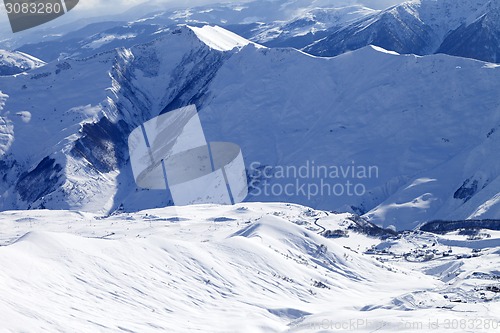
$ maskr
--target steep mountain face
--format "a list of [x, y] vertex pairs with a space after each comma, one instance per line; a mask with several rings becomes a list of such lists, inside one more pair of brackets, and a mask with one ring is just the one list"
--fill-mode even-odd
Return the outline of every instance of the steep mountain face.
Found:
[[309, 47], [305, 47], [305, 51], [317, 55], [328, 56], [337, 55], [351, 50], [355, 50], [371, 44], [383, 47], [389, 50], [394, 50], [400, 53], [426, 54], [432, 50], [432, 43], [437, 39], [432, 30], [426, 23], [421, 20], [417, 12], [417, 5], [413, 3], [402, 4], [404, 5], [394, 7], [373, 16], [368, 17], [345, 27]]
[[[2, 109], [0, 115], [1, 209], [52, 208], [70, 208], [104, 213], [118, 209], [131, 211], [168, 204], [170, 199], [164, 191], [144, 191], [135, 186], [128, 159], [127, 137], [132, 129], [157, 115], [185, 105], [196, 104], [207, 140], [233, 142], [242, 147], [251, 188], [250, 201], [287, 201], [330, 210], [354, 211], [385, 227], [392, 225], [399, 229], [414, 227], [422, 222], [435, 219], [500, 218], [499, 181], [500, 97], [496, 92], [500, 79], [498, 66], [442, 55], [425, 57], [403, 56], [374, 47], [368, 47], [333, 58], [316, 58], [292, 49], [269, 49], [250, 44], [222, 29], [207, 26], [201, 29], [182, 27], [168, 31], [154, 41], [82, 58], [71, 58], [53, 62], [28, 74], [0, 78]], [[293, 173], [302, 167], [310, 173]], [[313, 174], [314, 165], [322, 170]]]
[[12, 52], [4, 50], [0, 50], [0, 76], [14, 75], [40, 67], [44, 65], [45, 63], [39, 59], [24, 53], [16, 51]]
[[401, 53], [410, 53], [422, 55], [437, 53], [443, 53], [487, 61], [496, 62], [499, 48], [498, 40], [500, 36], [500, 29], [498, 24], [499, 6], [498, 1], [482, 0], [471, 1], [467, 0], [420, 0], [407, 2], [367, 16], [338, 29], [334, 28], [328, 36], [316, 41], [303, 49], [314, 55], [333, 56], [371, 44]]
[[133, 50], [123, 48], [84, 58], [69, 58], [51, 63], [37, 71], [15, 77], [5, 77], [0, 79], [2, 89], [0, 153], [2, 157], [1, 209], [12, 209], [80, 207], [84, 210], [105, 212], [120, 207], [125, 196], [130, 199], [128, 208], [168, 205], [168, 198], [164, 195], [142, 193], [134, 200], [135, 187], [132, 180], [126, 143], [130, 131], [166, 108], [173, 108], [182, 104], [202, 103], [203, 90], [222, 63], [231, 53], [212, 49], [198, 39], [192, 30], [185, 27], [167, 33], [151, 43], [135, 46]]
[[497, 1], [490, 1], [485, 8], [472, 23], [468, 22], [464, 23], [458, 28], [450, 33], [445, 39], [437, 52], [466, 57], [479, 59], [496, 63], [500, 62], [500, 3]]

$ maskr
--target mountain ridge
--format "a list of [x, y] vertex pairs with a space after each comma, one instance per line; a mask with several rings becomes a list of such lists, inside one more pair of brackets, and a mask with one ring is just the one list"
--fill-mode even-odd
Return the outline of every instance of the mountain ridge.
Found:
[[[494, 126], [500, 124], [495, 107], [499, 104], [493, 91], [497, 68], [482, 62], [441, 55], [422, 57], [396, 54], [377, 47], [368, 47], [333, 58], [319, 58], [291, 49], [259, 48], [251, 44], [228, 51], [218, 51], [203, 43], [191, 28], [182, 25], [147, 43], [97, 54], [83, 59], [70, 58], [53, 62], [28, 74], [0, 79], [6, 98], [1, 116], [4, 123], [2, 130], [11, 143], [4, 144], [4, 159], [2, 209], [23, 208], [67, 208], [106, 212], [118, 209], [135, 210], [168, 204], [170, 199], [162, 192], [138, 190], [135, 186], [128, 161], [126, 133], [157, 114], [190, 104], [197, 104], [206, 136], [211, 141], [233, 141], [242, 147], [251, 181], [257, 172], [250, 166], [255, 162], [263, 166], [302, 165], [307, 161], [315, 161], [317, 165], [376, 165], [380, 170], [380, 178], [358, 180], [367, 190], [361, 197], [319, 195], [309, 200], [307, 195], [252, 195], [250, 201], [293, 201], [324, 209], [353, 211], [384, 227], [411, 228], [427, 220], [452, 218], [498, 218], [498, 204], [494, 195], [499, 172], [494, 163], [498, 138]], [[49, 187], [33, 194], [27, 192], [41, 176], [52, 180]], [[37, 140], [48, 131], [59, 134], [41, 146]], [[292, 179], [266, 179], [272, 186], [286, 185]], [[41, 101], [52, 88], [57, 98], [49, 103]], [[86, 89], [73, 92], [66, 89], [77, 82]], [[301, 136], [300, 144], [293, 148], [287, 143]], [[332, 184], [354, 179], [325, 179]], [[447, 163], [457, 170], [450, 178]], [[305, 182], [320, 184], [321, 179], [312, 179]], [[473, 88], [465, 83], [472, 80], [476, 82]], [[400, 156], [398, 161], [391, 162], [391, 156]], [[460, 171], [465, 160], [470, 166]], [[421, 179], [442, 179], [438, 183]], [[476, 108], [484, 118], [475, 117]], [[477, 183], [477, 188], [469, 190], [470, 184]], [[474, 161], [490, 161], [482, 166]], [[230, 110], [237, 110], [237, 118]], [[461, 213], [453, 214], [460, 207]]]
[[333, 29], [329, 35], [318, 40], [302, 49], [306, 52], [321, 56], [334, 56], [369, 44], [373, 44], [399, 53], [423, 55], [442, 53], [492, 62], [496, 62], [500, 53], [497, 42], [500, 36], [500, 27], [497, 19], [499, 10], [497, 2], [486, 0], [469, 1], [465, 0], [455, 1], [449, 0], [413, 0], [391, 7], [378, 13], [370, 14], [338, 29]]
[[25, 53], [17, 51], [12, 52], [5, 50], [0, 50], [0, 76], [8, 76], [17, 74], [41, 67], [46, 64], [43, 61]]

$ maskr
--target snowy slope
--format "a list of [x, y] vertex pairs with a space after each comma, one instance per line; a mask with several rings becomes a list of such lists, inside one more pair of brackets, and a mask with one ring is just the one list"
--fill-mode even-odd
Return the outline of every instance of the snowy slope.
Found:
[[[324, 194], [308, 196], [295, 185], [296, 196], [266, 194], [263, 187], [252, 192], [260, 194], [250, 200], [294, 201], [322, 208], [339, 210], [354, 209], [385, 226], [394, 225], [398, 228], [408, 228], [430, 219], [473, 215], [479, 206], [473, 199], [489, 203], [477, 218], [498, 218], [498, 201], [493, 199], [498, 192], [498, 139], [496, 128], [499, 123], [498, 102], [494, 84], [489, 80], [496, 80], [498, 68], [483, 63], [445, 56], [420, 57], [389, 54], [375, 48], [369, 47], [332, 59], [319, 59], [289, 50], [275, 50], [261, 51], [249, 48], [242, 51], [243, 61], [234, 56], [212, 83], [213, 97], [209, 105], [201, 110], [202, 121], [215, 127], [206, 131], [215, 137], [230, 138], [243, 147], [248, 166], [255, 162], [262, 166], [303, 166], [308, 162], [326, 166], [345, 166], [350, 165], [377, 166], [380, 173], [369, 179], [356, 180], [352, 175], [338, 179], [325, 179], [332, 184], [361, 183], [367, 187], [367, 194], [361, 198], [346, 193], [342, 196]], [[268, 184], [295, 184], [296, 177], [290, 175], [270, 179]], [[321, 178], [311, 176], [300, 179], [301, 183], [321, 185]], [[467, 194], [467, 179], [472, 185], [476, 178], [482, 180]], [[235, 111], [238, 116], [234, 121], [228, 120]], [[234, 77], [245, 78], [235, 82]], [[476, 82], [472, 88], [467, 82]]]
[[[351, 231], [348, 238], [326, 238], [318, 234], [321, 230], [314, 222], [336, 229], [352, 222], [347, 215], [334, 215], [300, 206], [285, 204], [245, 204], [234, 206], [198, 206], [161, 209], [103, 217], [87, 213], [60, 211], [5, 212], [0, 214], [1, 227], [0, 240], [0, 283], [4, 286], [0, 303], [0, 327], [3, 331], [142, 332], [170, 331], [175, 332], [334, 332], [355, 320], [355, 331], [366, 332], [375, 330], [417, 332], [439, 318], [436, 329], [452, 332], [472, 332], [477, 330], [446, 327], [446, 320], [475, 320], [484, 325], [485, 321], [499, 322], [499, 298], [492, 288], [498, 285], [498, 232], [482, 230], [492, 235], [489, 240], [497, 242], [495, 246], [484, 247], [477, 240], [477, 251], [472, 255], [473, 241], [465, 248], [460, 242], [463, 237], [453, 233], [442, 235], [411, 233], [384, 241]], [[412, 253], [436, 253], [436, 258], [421, 260]]]
[[[128, 160], [127, 137], [132, 129], [156, 115], [189, 104], [197, 104], [208, 141], [232, 141], [242, 147], [252, 187], [248, 200], [294, 202], [328, 210], [353, 211], [368, 216], [378, 224], [404, 229], [432, 219], [499, 218], [498, 181], [499, 97], [496, 91], [499, 81], [498, 66], [443, 55], [426, 57], [402, 56], [374, 47], [369, 47], [331, 59], [313, 57], [295, 50], [258, 48], [253, 44], [223, 52], [207, 45], [189, 27], [166, 32], [155, 41], [130, 48], [97, 54], [90, 58], [60, 60], [25, 75], [0, 79], [4, 101], [1, 128], [4, 159], [2, 171], [1, 209], [66, 208], [104, 212], [120, 208], [128, 211], [167, 205], [170, 198], [163, 192], [138, 190], [134, 184]], [[326, 167], [374, 167], [377, 171], [365, 178], [348, 172], [338, 177], [291, 176], [262, 178], [261, 168], [300, 167], [308, 163]], [[227, 36], [235, 37], [219, 28], [200, 29], [211, 45], [227, 45]], [[318, 185], [326, 181], [331, 187], [343, 185], [344, 192], [304, 193], [303, 186]], [[283, 187], [292, 183], [292, 194], [269, 192], [269, 186]], [[360, 186], [364, 191], [355, 195], [346, 193], [348, 182]], [[45, 186], [36, 186], [43, 179]]]
[[194, 31], [196, 35], [200, 40], [213, 49], [220, 51], [229, 51], [235, 48], [241, 48], [249, 44], [252, 44], [258, 48], [263, 48], [258, 44], [253, 43], [227, 30], [217, 26], [207, 26], [209, 25], [198, 28], [199, 27], [190, 27], [190, 29]]
[[24, 53], [16, 51], [17, 52], [11, 52], [4, 50], [0, 50], [0, 76], [12, 75], [38, 68], [46, 64], [39, 59]]

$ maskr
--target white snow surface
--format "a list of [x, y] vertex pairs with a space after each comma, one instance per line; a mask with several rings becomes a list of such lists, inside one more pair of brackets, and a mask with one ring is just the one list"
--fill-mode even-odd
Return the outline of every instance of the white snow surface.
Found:
[[[123, 119], [131, 128], [157, 115], [175, 99], [183, 103], [197, 103], [207, 140], [233, 142], [241, 146], [248, 170], [254, 162], [264, 166], [299, 167], [312, 162], [320, 166], [375, 166], [379, 171], [370, 178], [355, 179], [351, 176], [323, 179], [330, 184], [360, 183], [366, 190], [363, 196], [303, 194], [295, 184], [293, 195], [253, 194], [246, 200], [293, 202], [323, 209], [363, 213], [378, 225], [409, 229], [431, 219], [500, 218], [500, 203], [498, 199], [500, 121], [498, 88], [500, 67], [477, 61], [443, 55], [427, 56], [400, 55], [371, 46], [333, 58], [314, 57], [293, 49], [258, 48], [253, 44], [233, 48], [242, 40], [218, 27], [205, 27], [194, 31], [185, 26], [149, 43], [102, 53], [84, 59], [72, 58], [52, 62], [27, 74], [0, 78], [0, 153], [17, 162], [0, 185], [0, 209], [27, 209], [27, 206], [104, 212], [117, 209], [122, 203], [128, 211], [167, 205], [160, 195], [138, 191], [126, 166], [100, 172], [79, 155], [70, 153], [75, 143], [82, 135], [82, 126], [106, 116], [113, 123]], [[23, 202], [16, 192], [15, 182], [20, 173], [33, 170], [45, 156], [52, 156], [64, 172], [56, 187], [33, 202]], [[98, 159], [116, 165], [114, 149], [126, 149], [126, 136]], [[270, 185], [283, 186], [298, 179], [270, 179]], [[301, 183], [319, 183], [319, 178], [307, 177]]]
[[236, 34], [229, 31], [218, 26], [212, 26], [206, 25], [200, 28], [198, 27], [188, 27], [192, 29], [200, 40], [213, 49], [220, 51], [229, 51], [235, 48], [240, 48], [249, 44], [253, 44], [258, 48], [265, 48], [258, 44], [252, 42]]
[[[500, 273], [499, 248], [500, 233], [488, 231], [492, 237], [485, 241], [465, 242], [456, 234], [438, 236], [424, 233], [410, 233], [384, 241], [348, 230], [354, 216], [347, 214], [334, 215], [297, 205], [252, 203], [233, 206], [207, 205], [157, 209], [128, 214], [105, 216], [73, 211], [12, 211], [0, 213], [0, 283], [2, 290], [0, 301], [0, 331], [5, 332], [194, 332], [337, 332], [339, 325], [352, 325], [359, 332], [388, 331], [441, 331], [454, 320], [466, 320], [479, 325], [488, 321], [498, 324], [500, 311], [498, 294], [486, 290], [488, 286], [497, 286]], [[346, 229], [349, 237], [329, 239], [318, 234], [321, 230], [318, 224], [327, 229]], [[473, 329], [449, 328], [447, 332], [478, 332]], [[437, 322], [436, 327], [426, 330], [430, 321]], [[445, 258], [439, 254], [450, 250], [454, 252]], [[475, 257], [471, 256], [471, 248], [479, 249]], [[436, 257], [428, 259], [431, 248]]]
[[0, 49], [0, 75], [7, 75], [18, 74], [18, 73], [41, 67], [46, 63], [37, 58], [19, 51], [9, 51]]

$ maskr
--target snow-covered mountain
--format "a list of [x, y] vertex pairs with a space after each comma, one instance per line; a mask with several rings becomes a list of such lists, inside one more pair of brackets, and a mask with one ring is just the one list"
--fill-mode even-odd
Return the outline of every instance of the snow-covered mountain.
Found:
[[[98, 22], [38, 30], [0, 41], [0, 48], [16, 44], [17, 51], [0, 51], [0, 332], [258, 332], [482, 332], [500, 328], [500, 127], [500, 65], [476, 59], [497, 61], [500, 12], [497, 2], [484, 0], [420, 0], [385, 9], [370, 4], [392, 4], [398, 0], [256, 0], [169, 10], [155, 7], [153, 0], [144, 7]], [[192, 146], [187, 137], [194, 132], [199, 142], [222, 143], [241, 148], [250, 193], [244, 202], [233, 205], [174, 206], [170, 191], [141, 189], [135, 182], [128, 144], [130, 133], [151, 119], [167, 119], [170, 111], [194, 104], [198, 111], [195, 126], [184, 128], [177, 144]], [[144, 146], [163, 140], [147, 125], [142, 127]], [[161, 170], [167, 178], [175, 159], [170, 159]], [[231, 173], [223, 174], [231, 195]], [[220, 162], [211, 154], [212, 168]]]
[[497, 63], [499, 51], [500, 28], [499, 23], [500, 4], [496, 0], [413, 0], [384, 9], [381, 3], [347, 0], [331, 2], [327, 1], [254, 0], [245, 2], [215, 4], [182, 9], [162, 9], [157, 5], [143, 6], [135, 11], [87, 25], [79, 21], [72, 30], [70, 25], [50, 30], [41, 36], [35, 33], [33, 37], [23, 35], [16, 39], [6, 39], [0, 42], [0, 47], [16, 46], [19, 50], [47, 61], [55, 60], [61, 55], [92, 55], [92, 51], [101, 52], [120, 46], [130, 46], [152, 40], [167, 29], [171, 29], [178, 24], [188, 24], [192, 26], [218, 25], [257, 43], [271, 47], [293, 47], [318, 56], [334, 56], [370, 45], [374, 45], [400, 53], [424, 55], [442, 53]]
[[[208, 141], [232, 141], [242, 147], [252, 188], [249, 201], [287, 201], [329, 210], [354, 211], [381, 225], [404, 229], [432, 219], [500, 218], [498, 149], [500, 120], [500, 98], [496, 90], [500, 80], [498, 65], [443, 55], [423, 57], [400, 55], [370, 46], [332, 58], [313, 57], [296, 50], [261, 48], [219, 27], [190, 28], [186, 26], [160, 32], [157, 39], [133, 46], [99, 53], [84, 58], [76, 57], [57, 60], [26, 74], [1, 78], [0, 151], [1, 158], [0, 209], [51, 208], [107, 212], [119, 209], [130, 211], [166, 205], [170, 198], [163, 192], [136, 189], [128, 160], [127, 137], [133, 128], [161, 113], [190, 104], [196, 104]], [[336, 167], [341, 176], [324, 178], [310, 175], [304, 179], [293, 175], [277, 176], [278, 170], [311, 166]], [[304, 192], [304, 186], [320, 186], [324, 181], [347, 191], [348, 182], [366, 190], [358, 195]], [[293, 194], [269, 192], [271, 186], [282, 187], [293, 184]], [[350, 172], [364, 167], [376, 170], [368, 176]]]
[[387, 9], [383, 11], [366, 16], [339, 29], [335, 27], [328, 36], [318, 40], [303, 49], [307, 52], [323, 56], [333, 56], [371, 44], [401, 53], [410, 53], [422, 55], [437, 53], [442, 53], [477, 59], [496, 63], [500, 52], [499, 44], [500, 34], [499, 16], [500, 6], [499, 1], [491, 0], [414, 0]]
[[0, 76], [14, 75], [23, 72], [43, 66], [46, 63], [41, 60], [27, 54], [17, 51], [12, 52], [4, 50], [0, 50]]
[[490, 1], [484, 8], [484, 10], [473, 16], [466, 22], [461, 24], [460, 27], [448, 34], [443, 42], [437, 52], [472, 58], [481, 59], [497, 63], [500, 63], [500, 52], [499, 48], [500, 42], [500, 3], [497, 1]]
[[[192, 26], [203, 26], [207, 24], [216, 24], [258, 43], [270, 46], [280, 46], [301, 48], [324, 36], [327, 31], [333, 27], [340, 27], [354, 20], [378, 11], [358, 5], [352, 5], [355, 1], [341, 1], [336, 3], [336, 7], [322, 7], [328, 3], [323, 1], [283, 1], [260, 0], [241, 3], [225, 3], [218, 5], [203, 6], [181, 10], [158, 10], [128, 22], [123, 20], [105, 21], [86, 25], [65, 33], [51, 34], [17, 46], [19, 50], [39, 57], [47, 61], [54, 60], [61, 56], [73, 55], [81, 57], [88, 56], [122, 46], [128, 47], [158, 38], [165, 30], [173, 28], [179, 24], [188, 24]], [[8, 45], [19, 44], [15, 39], [0, 44]], [[23, 35], [20, 40], [27, 39]]]
[[[499, 231], [480, 229], [470, 235], [456, 230], [441, 234], [410, 232], [384, 239], [369, 236], [356, 230], [356, 218], [349, 214], [332, 214], [290, 204], [245, 203], [235, 206], [209, 206], [173, 207], [104, 217], [88, 213], [61, 211], [23, 211], [1, 213], [0, 254], [2, 296], [0, 300], [0, 326], [2, 331], [143, 332], [294, 332], [383, 331], [413, 332], [432, 331], [463, 332], [482, 331], [481, 327], [496, 327], [499, 321]], [[322, 230], [334, 231], [335, 237], [327, 238]], [[470, 330], [456, 325], [466, 322]]]
[[328, 32], [333, 29], [338, 29], [357, 19], [367, 16], [377, 11], [363, 6], [356, 5], [337, 8], [320, 8], [304, 9], [291, 19], [269, 23], [236, 24], [225, 26], [229, 30], [239, 33], [253, 41], [257, 42], [270, 47], [292, 47], [300, 49], [328, 35]]

